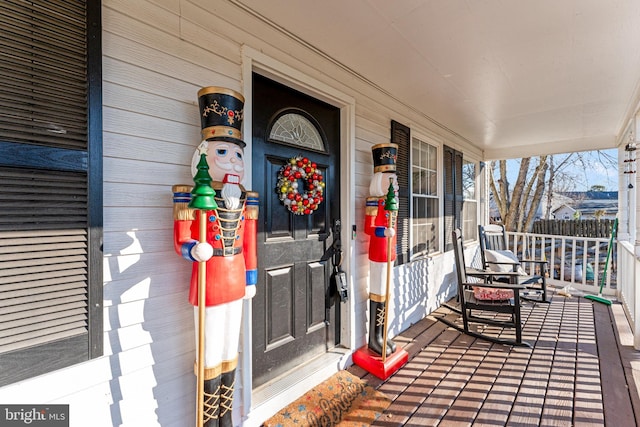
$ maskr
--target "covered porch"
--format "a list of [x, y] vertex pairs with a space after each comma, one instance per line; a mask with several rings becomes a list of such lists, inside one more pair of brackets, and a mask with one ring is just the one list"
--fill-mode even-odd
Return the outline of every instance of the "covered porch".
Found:
[[[618, 215], [620, 222], [616, 244], [617, 264], [607, 272], [603, 294], [618, 298], [632, 327], [636, 349], [640, 349], [640, 294], [635, 291], [640, 281], [640, 245], [637, 201], [640, 185], [635, 165], [636, 149], [640, 132], [640, 95], [639, 74], [640, 56], [636, 48], [640, 35], [640, 29], [636, 24], [640, 11], [638, 3], [622, 0], [606, 7], [596, 2], [539, 2], [529, 8], [517, 3], [491, 2], [406, 2], [399, 6], [393, 3], [370, 1], [347, 3], [332, 2], [314, 6], [304, 3], [279, 2], [266, 4], [257, 0], [230, 0], [233, 4], [269, 23], [272, 27], [302, 40], [359, 80], [383, 89], [389, 97], [400, 103], [408, 115], [416, 112], [434, 123], [433, 134], [452, 131], [459, 140], [453, 145], [463, 147], [467, 141], [484, 161], [606, 149], [618, 149]], [[587, 251], [580, 252], [579, 247], [593, 248], [595, 258], [603, 260], [608, 239], [579, 239], [522, 233], [512, 235], [512, 239], [531, 249], [554, 246], [563, 249], [551, 262], [561, 267], [552, 271], [550, 282], [561, 287], [568, 286], [581, 292], [598, 293], [603, 266], [601, 262], [593, 264], [595, 280], [589, 281], [586, 273]], [[481, 224], [488, 221], [487, 175], [480, 175], [478, 220]], [[365, 138], [362, 128], [376, 116], [365, 114], [356, 120], [357, 138]], [[420, 120], [416, 117], [404, 121], [409, 125]], [[476, 236], [465, 236], [465, 240], [474, 241]], [[555, 256], [551, 252], [537, 256]], [[573, 248], [568, 256], [564, 249]]]
[[[35, 251], [14, 240], [13, 223], [31, 229], [42, 218], [23, 214], [14, 196], [29, 186], [6, 187], [4, 212], [9, 236], [3, 256], [12, 267], [4, 281], [26, 293], [42, 272], [35, 268], [13, 275], [37, 257], [50, 262], [39, 246], [49, 246], [70, 277], [52, 285], [43, 277], [42, 305], [78, 283], [73, 299], [88, 316], [69, 323], [78, 333], [73, 357], [59, 357], [62, 343], [46, 324], [34, 323], [33, 336], [46, 341], [46, 352], [25, 346], [26, 358], [8, 356], [18, 369], [5, 369], [0, 398], [3, 404], [43, 403], [72, 405], [71, 427], [195, 425], [194, 315], [187, 298], [191, 264], [174, 253], [171, 187], [193, 180], [189, 165], [201, 137], [196, 92], [205, 85], [221, 86], [245, 94], [245, 188], [252, 191], [278, 174], [257, 172], [264, 159], [253, 142], [254, 132], [268, 128], [252, 124], [258, 110], [252, 84], [254, 76], [268, 78], [340, 113], [332, 170], [341, 178], [333, 213], [323, 226], [337, 225], [323, 244], [342, 243], [349, 299], [335, 304], [341, 321], [327, 322], [325, 293], [297, 292], [293, 271], [303, 271], [302, 264], [285, 266], [285, 251], [275, 252], [258, 295], [268, 295], [283, 276], [279, 301], [299, 301], [300, 309], [313, 308], [317, 319], [299, 315], [268, 339], [254, 332], [272, 319], [245, 300], [234, 404], [235, 425], [253, 426], [339, 370], [350, 369], [395, 400], [378, 421], [380, 425], [522, 424], [627, 426], [637, 424], [637, 394], [631, 373], [640, 344], [639, 235], [637, 198], [640, 182], [636, 173], [623, 174], [627, 146], [640, 140], [640, 2], [631, 0], [514, 2], [449, 0], [359, 1], [221, 0], [83, 1], [94, 16], [82, 25], [62, 13], [71, 2], [6, 2], [54, 12], [44, 20], [30, 20], [5, 43], [42, 52], [42, 37], [30, 37], [31, 25], [41, 21], [44, 35], [55, 30], [64, 44], [72, 33], [80, 39], [77, 67], [44, 50], [47, 63], [81, 77], [79, 87], [89, 85], [90, 106], [82, 94], [72, 103], [44, 68], [33, 81], [31, 52], [5, 72], [7, 99], [22, 98], [13, 91], [24, 87], [25, 128], [38, 124], [42, 139], [69, 138], [55, 122], [60, 112], [84, 123], [87, 107], [92, 119], [78, 134], [88, 135], [89, 180], [77, 186], [78, 194], [96, 196], [88, 215], [100, 224], [93, 228], [76, 218], [77, 200], [54, 203], [52, 228], [62, 210], [80, 227], [50, 243], [32, 237]], [[483, 161], [600, 149], [619, 150], [620, 225], [616, 274], [607, 273], [604, 294], [617, 302], [606, 308], [576, 295], [565, 298], [554, 293], [551, 305], [525, 306], [525, 338], [533, 342], [533, 350], [493, 345], [458, 334], [435, 319], [448, 313], [438, 306], [452, 297], [453, 254], [445, 242], [449, 196], [442, 176], [461, 162], [445, 164], [445, 155], [474, 165], [475, 208], [463, 212], [454, 193], [453, 212], [482, 225], [488, 221], [488, 194]], [[353, 352], [366, 343], [370, 318], [368, 238], [363, 229], [372, 168], [371, 147], [389, 141], [397, 123], [405, 126], [406, 210], [411, 214], [413, 198], [424, 200], [434, 226], [412, 229], [412, 222], [398, 235], [412, 251], [396, 269], [398, 286], [393, 288], [392, 336], [411, 353], [409, 363], [384, 383], [351, 366]], [[262, 387], [254, 383], [253, 349], [276, 348], [311, 329], [326, 331], [319, 358], [309, 351], [297, 365]], [[29, 177], [53, 156], [35, 156], [6, 142], [5, 177], [20, 169]], [[570, 281], [561, 267], [549, 283], [559, 289], [567, 285], [582, 292], [597, 293], [598, 280], [576, 279], [580, 255], [558, 260], [574, 276]], [[430, 186], [412, 184], [413, 143], [429, 156], [414, 166], [434, 175]], [[49, 173], [42, 175], [43, 188], [56, 195], [75, 185], [82, 161], [68, 181], [49, 183]], [[523, 245], [572, 245], [568, 239], [525, 234]], [[285, 218], [279, 213], [265, 215], [270, 188], [261, 195], [260, 219]], [[48, 166], [56, 177], [69, 163], [66, 155]], [[15, 304], [20, 313], [30, 314], [31, 294]], [[631, 326], [624, 335], [614, 329], [612, 319], [623, 326], [625, 317]], [[79, 241], [77, 249], [64, 250], [67, 240]], [[88, 235], [92, 250], [84, 254], [85, 239]], [[289, 239], [285, 226], [276, 239]], [[68, 152], [79, 152], [72, 137]], [[1, 326], [14, 327], [10, 317]], [[417, 211], [415, 224], [426, 215]]]
[[636, 426], [640, 418], [640, 401], [634, 375], [638, 362], [638, 355], [633, 349], [633, 340], [620, 303], [609, 306], [579, 297], [563, 297], [553, 291], [552, 304], [527, 304], [523, 307], [524, 337], [534, 348], [504, 346], [469, 337], [436, 320], [440, 316], [452, 316], [447, 309], [441, 308], [396, 337], [396, 341], [406, 349], [410, 356], [409, 362], [389, 379], [383, 381], [354, 365], [349, 370], [392, 399], [392, 403], [374, 424], [379, 426], [424, 425], [518, 425], [547, 426], [573, 425], [588, 426]]

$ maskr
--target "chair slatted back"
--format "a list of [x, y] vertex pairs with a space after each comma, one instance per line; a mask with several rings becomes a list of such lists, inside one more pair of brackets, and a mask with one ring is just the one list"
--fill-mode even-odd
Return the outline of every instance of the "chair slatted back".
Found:
[[480, 225], [478, 226], [479, 230], [480, 239], [484, 241], [484, 248], [490, 250], [508, 250], [506, 235], [505, 231], [504, 226], [496, 224], [489, 224], [484, 226]]
[[460, 229], [454, 229], [452, 233], [454, 246], [454, 251], [456, 267], [457, 277], [458, 277], [459, 291], [462, 292], [463, 284], [467, 283], [467, 279], [465, 266], [464, 251], [463, 239], [462, 234]]
[[508, 250], [506, 234], [504, 226], [496, 224], [489, 224], [487, 225], [478, 225], [479, 240], [481, 257], [482, 259], [483, 268], [488, 268], [485, 252], [487, 250]]

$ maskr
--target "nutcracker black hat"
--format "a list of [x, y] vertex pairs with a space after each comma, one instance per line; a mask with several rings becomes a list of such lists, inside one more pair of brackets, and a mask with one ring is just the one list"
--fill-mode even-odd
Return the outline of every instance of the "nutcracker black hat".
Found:
[[209, 141], [227, 141], [238, 145], [243, 148], [247, 145], [242, 139], [242, 129], [244, 98], [240, 93], [233, 90], [221, 87], [210, 86], [201, 88], [198, 92], [198, 99], [200, 112], [202, 133], [202, 139]]
[[372, 146], [372, 151], [374, 168], [374, 172], [396, 172], [396, 165], [398, 145], [394, 143], [383, 143]]

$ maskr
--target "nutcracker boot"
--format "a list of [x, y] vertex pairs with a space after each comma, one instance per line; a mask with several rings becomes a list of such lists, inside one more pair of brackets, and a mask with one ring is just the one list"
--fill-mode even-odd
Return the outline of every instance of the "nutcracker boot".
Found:
[[203, 419], [203, 425], [206, 427], [219, 427], [221, 391], [221, 377], [219, 374], [214, 378], [204, 380], [204, 396]]
[[[382, 351], [384, 336], [385, 303], [370, 299], [370, 319], [369, 340], [368, 347], [376, 353], [382, 355]], [[391, 340], [387, 338], [386, 355], [387, 356], [391, 355], [396, 349], [395, 343]]]
[[235, 368], [234, 368], [227, 372], [223, 372], [221, 376], [220, 408], [220, 420], [219, 427], [233, 427], [232, 411], [235, 380]]

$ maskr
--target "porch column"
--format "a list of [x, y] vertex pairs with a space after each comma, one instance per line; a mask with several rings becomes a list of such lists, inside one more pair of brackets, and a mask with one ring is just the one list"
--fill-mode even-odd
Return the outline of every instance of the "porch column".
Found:
[[[636, 220], [638, 216], [638, 210], [637, 201], [640, 190], [640, 179], [637, 172], [637, 160], [629, 162], [630, 166], [629, 171], [635, 171], [632, 173], [625, 173], [626, 176], [624, 181], [628, 191], [629, 197], [627, 201], [629, 207], [628, 212], [630, 213], [629, 222], [629, 228], [631, 233], [629, 241], [634, 245], [636, 257], [640, 256], [640, 231]], [[638, 148], [638, 135], [640, 135], [640, 112], [637, 112], [632, 125], [633, 133], [625, 147], [625, 157], [630, 160], [636, 159], [638, 152], [635, 148]], [[633, 188], [629, 188], [632, 184]]]

